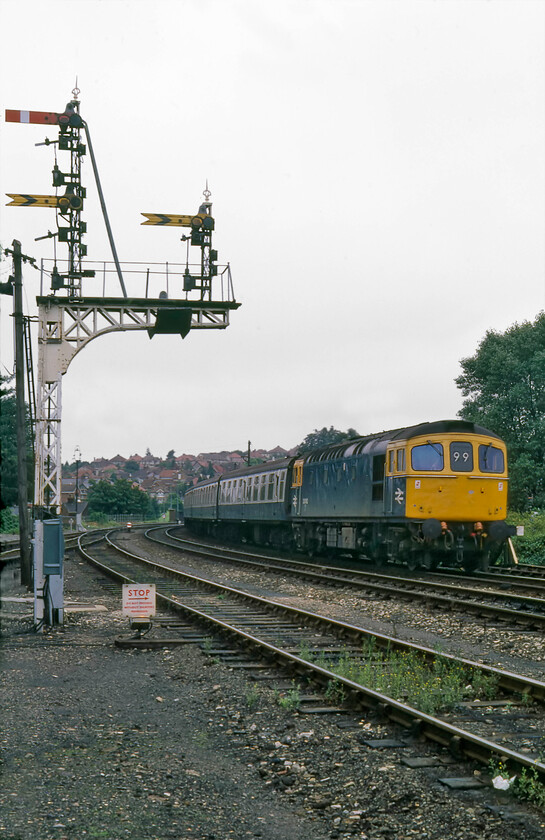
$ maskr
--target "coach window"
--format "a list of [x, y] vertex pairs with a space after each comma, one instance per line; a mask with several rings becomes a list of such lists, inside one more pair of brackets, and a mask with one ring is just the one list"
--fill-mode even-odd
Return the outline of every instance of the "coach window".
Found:
[[443, 448], [442, 444], [429, 442], [428, 443], [412, 447], [411, 453], [411, 465], [413, 470], [420, 471], [442, 471], [444, 466], [444, 461]]
[[279, 501], [284, 501], [285, 484], [286, 474], [284, 471], [278, 478], [278, 485], [277, 496]]
[[267, 494], [267, 500], [272, 502], [274, 495], [275, 477], [273, 473], [270, 473], [268, 477]]
[[267, 476], [264, 475], [260, 476], [260, 492], [259, 496], [261, 502], [265, 500], [266, 492], [266, 477]]
[[473, 447], [471, 443], [467, 441], [455, 441], [450, 443], [450, 465], [452, 471], [461, 472], [468, 472], [473, 470]]
[[502, 450], [498, 449], [490, 444], [479, 446], [479, 468], [482, 472], [503, 473], [504, 469], [504, 456]]

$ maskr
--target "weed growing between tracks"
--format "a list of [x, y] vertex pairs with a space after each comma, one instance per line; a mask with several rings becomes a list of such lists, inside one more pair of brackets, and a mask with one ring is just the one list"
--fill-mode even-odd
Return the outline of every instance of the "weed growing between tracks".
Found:
[[[545, 786], [539, 779], [537, 771], [532, 768], [529, 769], [523, 768], [520, 775], [514, 778], [512, 782], [506, 788], [512, 795], [519, 799], [528, 801], [545, 811]], [[489, 764], [489, 773], [493, 779], [500, 777], [510, 782], [512, 778], [503, 762], [492, 759]]]
[[[468, 699], [489, 699], [497, 695], [497, 679], [478, 670], [452, 662], [438, 655], [430, 664], [414, 652], [400, 652], [392, 650], [379, 651], [372, 640], [364, 647], [361, 657], [355, 657], [352, 652], [342, 653], [338, 660], [333, 663], [322, 653], [315, 657], [307, 650], [301, 650], [300, 656], [354, 682], [412, 706], [424, 713], [430, 714], [452, 710], [459, 703]], [[345, 696], [341, 683], [333, 683], [328, 687], [327, 696], [332, 702], [341, 702]]]
[[279, 693], [276, 699], [277, 704], [282, 708], [288, 711], [294, 711], [299, 708], [301, 701], [301, 693], [298, 687], [295, 687], [282, 694]]

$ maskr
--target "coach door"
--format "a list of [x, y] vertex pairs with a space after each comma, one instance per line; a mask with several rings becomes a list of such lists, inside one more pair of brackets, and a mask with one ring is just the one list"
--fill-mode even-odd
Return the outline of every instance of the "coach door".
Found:
[[386, 472], [384, 482], [385, 487], [384, 502], [384, 506], [385, 513], [393, 513], [399, 515], [403, 515], [405, 507], [405, 485], [406, 463], [406, 455], [404, 446], [389, 450], [386, 455]]
[[302, 504], [301, 499], [303, 475], [303, 459], [295, 461], [293, 466], [291, 490], [291, 509], [293, 517], [301, 515], [301, 508]]
[[392, 513], [393, 509], [394, 483], [395, 455], [395, 449], [390, 449], [386, 455], [386, 472], [384, 480], [385, 489], [384, 498], [385, 503], [384, 506], [385, 513]]

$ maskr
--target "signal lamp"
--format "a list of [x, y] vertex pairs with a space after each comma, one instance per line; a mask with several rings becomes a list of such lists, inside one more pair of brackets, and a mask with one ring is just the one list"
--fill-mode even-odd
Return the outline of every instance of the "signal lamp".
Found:
[[196, 284], [195, 279], [189, 272], [188, 268], [186, 267], [183, 277], [183, 291], [190, 291], [196, 288]]
[[64, 185], [64, 175], [59, 169], [56, 163], [53, 170], [53, 186], [58, 187]]
[[57, 290], [64, 287], [64, 278], [59, 274], [56, 264], [52, 270], [51, 277], [51, 287], [53, 291]]
[[10, 277], [8, 282], [0, 283], [0, 294], [3, 294], [13, 296], [14, 293], [13, 288], [13, 279], [14, 278]]

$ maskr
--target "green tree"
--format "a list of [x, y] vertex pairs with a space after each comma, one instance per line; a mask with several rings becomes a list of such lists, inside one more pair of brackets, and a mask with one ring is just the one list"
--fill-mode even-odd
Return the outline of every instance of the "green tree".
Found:
[[130, 473], [139, 471], [139, 465], [137, 461], [130, 459], [126, 461], [124, 469]]
[[455, 380], [465, 399], [459, 415], [463, 418], [480, 424], [500, 435], [507, 442], [510, 465], [510, 505], [518, 510], [545, 506], [545, 313], [540, 313], [534, 322], [515, 324], [504, 332], [488, 331], [473, 356], [461, 360], [462, 374]]
[[82, 468], [90, 465], [88, 461], [83, 461], [83, 460], [78, 463], [74, 461], [73, 463], [65, 462], [62, 468], [63, 475], [75, 475], [77, 471], [82, 469]]
[[163, 466], [168, 469], [175, 469], [176, 465], [175, 452], [172, 448], [167, 454], [165, 461], [161, 462]]
[[157, 502], [140, 489], [133, 487], [131, 482], [125, 479], [119, 479], [112, 482], [102, 480], [91, 485], [88, 496], [88, 514], [91, 516], [95, 514], [121, 515], [132, 514], [138, 514], [144, 517], [156, 516], [158, 512]]
[[[14, 389], [8, 386], [8, 379], [0, 377], [0, 430], [1, 452], [0, 477], [0, 488], [1, 494], [0, 509], [18, 504], [17, 432], [16, 417], [16, 399]], [[33, 488], [34, 468], [32, 444], [32, 432], [27, 409], [27, 467], [28, 501], [33, 500]]]
[[297, 450], [297, 455], [310, 451], [348, 440], [360, 436], [354, 429], [350, 428], [345, 432], [340, 431], [331, 426], [328, 428], [324, 427], [320, 430], [315, 429], [314, 432], [308, 434], [299, 446]]
[[204, 478], [210, 477], [208, 478], [214, 477], [215, 471], [212, 462], [208, 461], [208, 467], [201, 467], [198, 474]]

